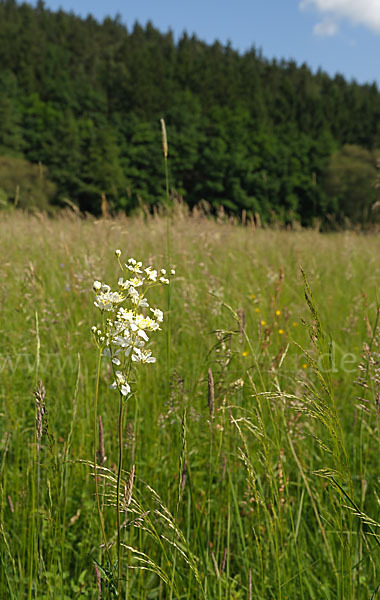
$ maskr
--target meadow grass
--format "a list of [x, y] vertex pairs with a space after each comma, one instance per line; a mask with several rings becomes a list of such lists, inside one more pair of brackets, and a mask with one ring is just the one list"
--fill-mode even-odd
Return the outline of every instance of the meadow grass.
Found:
[[[136, 393], [128, 403], [124, 434], [123, 583], [121, 597], [136, 599], [366, 599], [375, 598], [380, 581], [379, 512], [379, 351], [378, 298], [380, 237], [349, 232], [326, 234], [255, 229], [189, 214], [178, 206], [170, 221], [170, 266], [167, 241], [168, 218], [159, 215], [108, 220], [82, 219], [68, 213], [53, 220], [42, 215], [4, 214], [0, 225], [1, 326], [0, 379], [0, 597], [15, 599], [112, 598], [116, 592], [98, 521], [93, 478], [93, 411], [98, 361], [90, 330], [98, 318], [92, 291], [93, 280], [110, 281], [119, 276], [114, 249], [150, 264], [175, 267], [177, 275], [169, 290], [161, 289], [151, 291], [161, 309], [170, 306], [170, 332], [155, 341], [156, 363], [138, 374]], [[98, 455], [99, 486], [105, 526], [111, 550], [116, 540], [115, 502], [118, 447], [118, 398], [109, 388], [113, 372], [105, 361], [101, 364], [98, 412], [104, 431], [104, 448]], [[130, 471], [136, 469], [132, 486]]]

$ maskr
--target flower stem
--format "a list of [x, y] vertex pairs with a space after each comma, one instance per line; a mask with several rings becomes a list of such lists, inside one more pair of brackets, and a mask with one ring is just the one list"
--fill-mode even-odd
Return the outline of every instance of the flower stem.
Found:
[[120, 596], [121, 578], [121, 537], [120, 514], [120, 487], [122, 467], [123, 455], [123, 415], [124, 403], [123, 396], [120, 392], [119, 409], [119, 420], [118, 424], [119, 442], [119, 456], [117, 478], [117, 491], [116, 506], [117, 528], [117, 549], [118, 571], [118, 575], [117, 588], [118, 596]]
[[111, 569], [112, 567], [112, 563], [109, 548], [107, 543], [103, 519], [100, 502], [98, 482], [97, 471], [97, 412], [99, 392], [100, 372], [101, 361], [102, 351], [100, 347], [99, 349], [97, 371], [96, 387], [94, 407], [94, 469], [95, 491], [96, 500], [98, 515], [102, 536], [108, 559]]

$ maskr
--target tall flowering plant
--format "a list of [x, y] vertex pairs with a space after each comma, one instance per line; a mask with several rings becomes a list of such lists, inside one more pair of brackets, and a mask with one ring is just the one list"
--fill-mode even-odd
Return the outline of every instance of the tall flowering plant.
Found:
[[[123, 461], [123, 425], [124, 407], [132, 391], [133, 371], [141, 364], [155, 363], [156, 359], [149, 348], [149, 335], [160, 330], [163, 319], [163, 312], [158, 308], [149, 306], [147, 295], [153, 287], [169, 284], [169, 278], [165, 269], [157, 270], [150, 266], [144, 267], [142, 263], [130, 257], [125, 264], [121, 264], [121, 250], [116, 250], [115, 254], [124, 275], [118, 279], [117, 290], [112, 290], [110, 286], [99, 281], [94, 281], [93, 288], [96, 296], [94, 303], [101, 313], [102, 321], [101, 325], [92, 327], [93, 338], [98, 349], [98, 366], [94, 414], [94, 468], [96, 497], [99, 519], [105, 548], [111, 568], [112, 564], [110, 550], [106, 537], [98, 490], [96, 437], [97, 429], [97, 407], [99, 390], [100, 366], [102, 357], [106, 357], [111, 363], [114, 380], [109, 387], [119, 392], [119, 408], [118, 431], [119, 451], [116, 498], [117, 536], [117, 591], [120, 596], [121, 575], [120, 485]], [[174, 269], [169, 274], [174, 275]]]

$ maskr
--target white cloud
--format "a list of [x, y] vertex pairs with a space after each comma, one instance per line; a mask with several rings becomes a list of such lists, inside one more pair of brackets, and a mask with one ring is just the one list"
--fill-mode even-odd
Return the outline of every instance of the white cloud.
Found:
[[319, 22], [315, 25], [313, 29], [314, 34], [318, 36], [325, 37], [333, 36], [337, 33], [338, 29], [338, 25], [335, 21], [328, 17]]
[[[380, 34], [380, 0], [301, 0], [300, 5], [301, 10], [309, 7], [316, 8], [320, 13], [326, 14], [327, 19], [316, 25], [313, 31], [319, 35], [332, 35], [337, 32], [337, 21], [341, 19], [348, 19], [355, 25], [362, 25], [367, 27]], [[329, 31], [328, 22], [330, 26], [330, 31], [333, 31], [334, 24], [336, 28], [334, 33], [325, 33]]]

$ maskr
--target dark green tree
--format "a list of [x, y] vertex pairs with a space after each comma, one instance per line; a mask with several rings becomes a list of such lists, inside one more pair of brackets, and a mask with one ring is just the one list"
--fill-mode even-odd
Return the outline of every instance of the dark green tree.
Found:
[[380, 152], [372, 152], [354, 145], [345, 145], [342, 149], [332, 155], [326, 173], [325, 184], [326, 192], [333, 197], [336, 204], [335, 214], [342, 223], [345, 217], [350, 219], [352, 223], [358, 223], [365, 225], [377, 218], [378, 212], [374, 210], [376, 203], [379, 199], [379, 187], [378, 189]]

